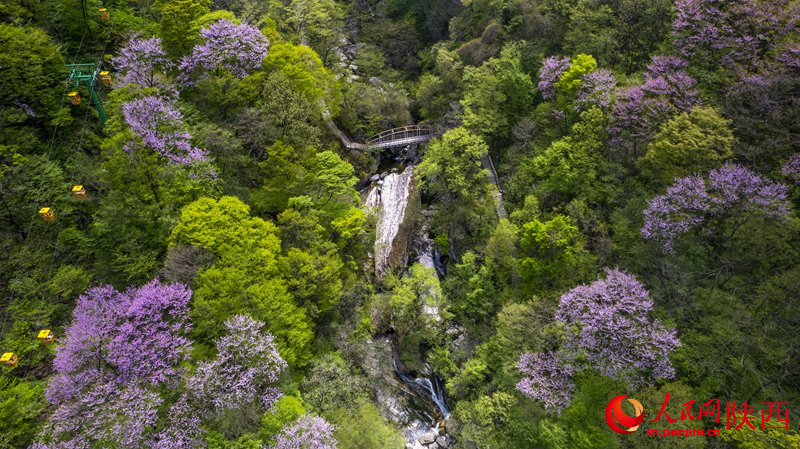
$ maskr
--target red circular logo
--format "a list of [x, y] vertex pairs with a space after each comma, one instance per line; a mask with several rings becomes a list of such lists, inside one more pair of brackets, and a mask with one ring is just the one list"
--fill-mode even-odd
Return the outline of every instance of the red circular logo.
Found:
[[[643, 408], [640, 402], [634, 399], [626, 399], [635, 407], [635, 416], [633, 417], [626, 415], [621, 406], [622, 402], [628, 395], [619, 395], [611, 400], [608, 404], [605, 410], [605, 416], [608, 426], [615, 432], [621, 434], [630, 434], [637, 430], [643, 419]], [[620, 427], [617, 423], [629, 429], [626, 430]]]

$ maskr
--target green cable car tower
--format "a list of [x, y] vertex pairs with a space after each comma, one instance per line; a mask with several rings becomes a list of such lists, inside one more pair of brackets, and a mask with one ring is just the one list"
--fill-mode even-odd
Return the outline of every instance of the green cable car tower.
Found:
[[[110, 84], [110, 77], [106, 71], [100, 71], [100, 63], [70, 64], [66, 65], [69, 75], [69, 80], [74, 88], [83, 83], [87, 88], [92, 102], [99, 115], [101, 122], [105, 125], [107, 118], [104, 108], [96, 92], [95, 87], [98, 78], [105, 84]], [[75, 105], [80, 104], [80, 98], [77, 92], [70, 92], [69, 97], [71, 103]]]

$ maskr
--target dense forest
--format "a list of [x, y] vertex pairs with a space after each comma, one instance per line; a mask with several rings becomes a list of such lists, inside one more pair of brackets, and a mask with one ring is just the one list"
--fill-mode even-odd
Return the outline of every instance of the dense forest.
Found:
[[[800, 448], [800, 218], [800, 1], [787, 0], [1, 0], [0, 16], [0, 449], [166, 448], [255, 449]], [[684, 434], [686, 428], [709, 429], [708, 435]]]

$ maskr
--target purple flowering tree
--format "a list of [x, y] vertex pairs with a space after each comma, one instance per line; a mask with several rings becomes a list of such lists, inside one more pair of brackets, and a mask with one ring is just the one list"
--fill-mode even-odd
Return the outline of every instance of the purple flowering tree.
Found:
[[[672, 378], [675, 372], [668, 358], [671, 352], [680, 345], [674, 329], [669, 329], [657, 320], [650, 317], [653, 305], [648, 292], [636, 278], [625, 271], [606, 269], [606, 279], [599, 279], [589, 285], [580, 285], [561, 296], [560, 303], [556, 315], [556, 321], [565, 327], [565, 341], [559, 353], [522, 354], [518, 366], [525, 376], [517, 386], [518, 390], [530, 398], [543, 401], [546, 408], [558, 411], [568, 406], [574, 386], [570, 378], [579, 369], [593, 368], [606, 376], [626, 381], [635, 388], [650, 384], [657, 379]], [[584, 360], [585, 366], [574, 366], [577, 360]]]
[[589, 285], [581, 285], [562, 295], [556, 317], [557, 321], [564, 324], [566, 329], [565, 351], [585, 355], [589, 365], [606, 376], [624, 380], [636, 387], [648, 384], [657, 379], [673, 378], [675, 372], [667, 356], [679, 345], [674, 329], [668, 329], [656, 319], [649, 318], [653, 305], [648, 292], [636, 278], [625, 271], [606, 269], [606, 279], [599, 279]]
[[797, 31], [799, 17], [797, 7], [788, 0], [773, 0], [769, 1], [751, 0], [677, 0], [676, 5], [676, 14], [673, 24], [674, 44], [680, 55], [692, 59], [703, 57], [712, 65], [720, 64], [741, 73], [761, 69], [765, 67], [767, 57], [783, 44], [784, 39]]
[[258, 400], [264, 408], [270, 408], [281, 396], [281, 391], [274, 387], [287, 363], [280, 356], [272, 335], [263, 329], [264, 323], [254, 320], [248, 316], [238, 315], [230, 318], [224, 324], [227, 334], [216, 341], [217, 357], [210, 361], [201, 363], [188, 382], [188, 389], [195, 401], [202, 402], [207, 413], [211, 414], [240, 407]]
[[552, 56], [546, 58], [539, 73], [539, 81], [537, 86], [544, 100], [551, 101], [555, 99], [557, 94], [556, 89], [556, 84], [561, 77], [571, 65], [570, 57]]
[[337, 442], [333, 435], [334, 427], [323, 418], [317, 416], [305, 415], [292, 424], [288, 424], [275, 439], [275, 444], [269, 447], [269, 449], [336, 449]]
[[187, 449], [200, 448], [205, 446], [203, 439], [205, 432], [202, 426], [202, 416], [190, 399], [188, 395], [184, 394], [169, 408], [167, 424], [159, 431], [154, 435], [150, 442], [150, 446], [154, 449]]
[[790, 157], [790, 159], [783, 165], [781, 169], [782, 173], [794, 181], [795, 183], [800, 184], [800, 152]]
[[559, 413], [569, 405], [575, 386], [572, 377], [575, 371], [571, 363], [562, 360], [563, 356], [559, 353], [546, 352], [537, 354], [525, 353], [520, 357], [517, 367], [524, 375], [523, 379], [517, 384], [516, 388], [527, 397], [533, 400], [538, 400], [543, 402], [546, 409], [555, 411]]
[[254, 71], [262, 67], [263, 61], [268, 53], [269, 44], [267, 38], [255, 27], [245, 24], [237, 25], [228, 20], [222, 19], [201, 30], [200, 35], [204, 43], [195, 46], [191, 55], [184, 56], [179, 66], [180, 73], [179, 81], [185, 85], [193, 85], [196, 80], [208, 78], [212, 74], [222, 71], [226, 71], [238, 78], [243, 78]]
[[121, 74], [118, 80], [122, 85], [133, 84], [148, 87], [155, 87], [159, 84], [159, 75], [163, 75], [164, 71], [173, 65], [162, 48], [161, 39], [156, 37], [148, 38], [140, 38], [134, 35], [120, 51], [118, 55], [111, 60], [112, 64]]
[[733, 164], [727, 164], [720, 168], [711, 171], [706, 179], [696, 176], [676, 179], [674, 184], [667, 189], [666, 193], [651, 200], [644, 212], [644, 224], [641, 232], [644, 238], [658, 242], [666, 253], [674, 253], [674, 248], [677, 238], [706, 222], [713, 219], [721, 219], [731, 216], [736, 217], [740, 222], [735, 229], [755, 211], [773, 218], [787, 217], [791, 211], [787, 198], [787, 187], [764, 178], [744, 167]]
[[126, 144], [126, 151], [131, 152], [137, 148], [137, 143], [144, 147], [156, 152], [167, 159], [172, 163], [182, 165], [188, 165], [208, 160], [204, 150], [190, 145], [191, 136], [186, 129], [181, 112], [171, 101], [157, 96], [148, 96], [123, 104], [122, 109], [124, 118], [132, 131], [139, 138], [140, 142]]
[[696, 81], [685, 71], [688, 64], [685, 60], [674, 56], [654, 56], [645, 73], [645, 83], [640, 86], [633, 86], [623, 91], [612, 108], [610, 134], [615, 145], [631, 144], [635, 158], [639, 145], [653, 136], [660, 125], [670, 117], [681, 112], [687, 112], [701, 103], [696, 87]]
[[596, 106], [605, 109], [611, 107], [617, 84], [616, 78], [612, 72], [606, 69], [597, 69], [582, 76], [582, 83], [576, 95], [575, 101], [579, 109], [584, 110], [588, 109], [592, 106]]
[[156, 280], [140, 288], [133, 287], [122, 294], [111, 287], [90, 288], [78, 299], [71, 324], [66, 330], [61, 345], [57, 348], [54, 366], [56, 374], [47, 387], [46, 398], [57, 407], [50, 419], [51, 448], [88, 447], [104, 446], [139, 447], [145, 443], [147, 430], [157, 422], [159, 409], [163, 402], [156, 389], [176, 385], [182, 372], [177, 365], [187, 358], [190, 345], [186, 335], [189, 330], [188, 303], [192, 292], [182, 284], [165, 285]]

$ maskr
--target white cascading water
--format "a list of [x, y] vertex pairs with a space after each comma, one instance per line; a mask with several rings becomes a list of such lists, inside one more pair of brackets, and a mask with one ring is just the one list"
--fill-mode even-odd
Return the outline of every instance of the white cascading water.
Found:
[[366, 201], [368, 207], [374, 207], [374, 203], [379, 203], [378, 212], [378, 219], [376, 227], [375, 250], [374, 260], [376, 273], [379, 277], [383, 275], [387, 267], [394, 248], [394, 242], [405, 216], [413, 174], [413, 166], [408, 166], [402, 172], [390, 174], [384, 178], [380, 193], [380, 201], [373, 197], [374, 188], [369, 194]]

